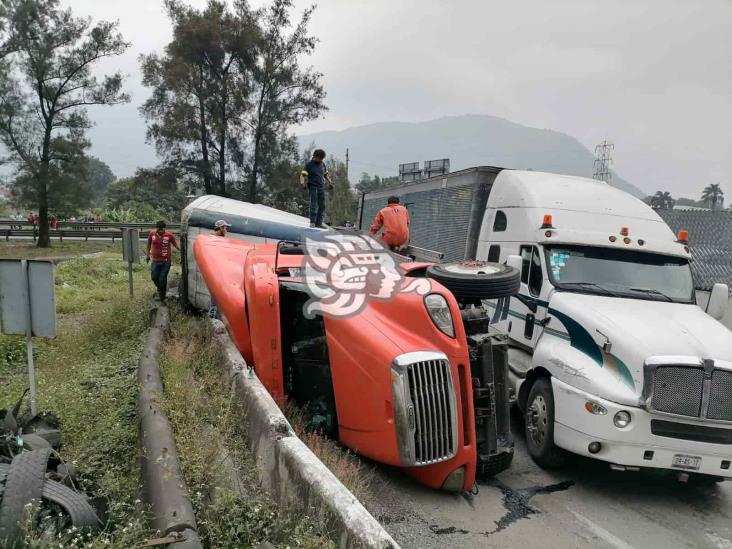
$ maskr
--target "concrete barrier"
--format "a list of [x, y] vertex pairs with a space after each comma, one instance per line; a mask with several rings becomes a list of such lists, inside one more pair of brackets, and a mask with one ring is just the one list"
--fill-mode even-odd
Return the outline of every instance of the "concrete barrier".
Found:
[[336, 541], [341, 548], [398, 549], [398, 545], [376, 520], [355, 497], [295, 434], [289, 423], [271, 396], [248, 366], [230, 338], [223, 323], [217, 320], [212, 320], [214, 336], [221, 350], [221, 365], [225, 383], [232, 391], [242, 411], [242, 420], [245, 424], [249, 445], [255, 458], [260, 481], [265, 490], [283, 507], [295, 512], [304, 512], [323, 519], [335, 534]]
[[154, 309], [152, 323], [138, 367], [139, 394], [137, 404], [137, 411], [140, 427], [142, 499], [151, 509], [150, 521], [152, 528], [160, 532], [163, 537], [178, 537], [183, 540], [170, 545], [178, 549], [203, 549], [198, 535], [194, 512], [181, 471], [172, 429], [162, 409], [163, 385], [159, 369], [159, 359], [161, 348], [169, 328], [169, 314], [167, 308], [161, 305]]

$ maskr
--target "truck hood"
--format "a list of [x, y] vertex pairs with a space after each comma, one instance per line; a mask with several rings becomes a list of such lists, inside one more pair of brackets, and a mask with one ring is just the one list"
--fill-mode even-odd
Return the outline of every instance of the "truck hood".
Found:
[[[549, 326], [557, 330], [561, 322], [567, 333], [572, 346], [588, 355], [600, 366], [615, 372], [618, 380], [640, 397], [643, 385], [643, 368], [645, 360], [652, 356], [687, 356], [732, 362], [732, 332], [695, 305], [646, 300], [588, 295], [566, 292], [556, 292], [551, 296], [548, 315], [560, 322]], [[612, 345], [608, 353], [603, 348], [603, 344], [609, 340]]]

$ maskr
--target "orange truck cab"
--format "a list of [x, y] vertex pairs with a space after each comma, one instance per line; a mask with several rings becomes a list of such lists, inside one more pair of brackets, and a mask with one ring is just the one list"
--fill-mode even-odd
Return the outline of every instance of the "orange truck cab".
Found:
[[[454, 267], [404, 261], [389, 252], [382, 259], [394, 263], [399, 276], [391, 299], [366, 299], [357, 313], [341, 315], [307, 313], [313, 295], [307, 279], [308, 251], [304, 245], [289, 242], [259, 243], [202, 235], [193, 242], [193, 257], [232, 339], [266, 388], [281, 406], [289, 399], [306, 408], [311, 427], [336, 439], [355, 452], [375, 461], [402, 468], [418, 481], [434, 488], [458, 492], [471, 490], [478, 476], [495, 473], [509, 466], [513, 452], [508, 415], [507, 363], [504, 339], [490, 330], [491, 319], [474, 294], [474, 287], [497, 289], [495, 278], [506, 297], [518, 288], [518, 273], [509, 267], [494, 265], [487, 284], [483, 264], [466, 264]], [[335, 299], [344, 297], [335, 291]]]

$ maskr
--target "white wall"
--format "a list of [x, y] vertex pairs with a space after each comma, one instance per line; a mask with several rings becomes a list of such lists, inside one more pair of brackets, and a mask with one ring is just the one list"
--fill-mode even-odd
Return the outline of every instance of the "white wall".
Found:
[[[722, 323], [732, 331], [732, 296], [730, 296], [725, 316], [721, 320]], [[710, 292], [697, 290], [696, 294], [698, 305], [703, 309], [705, 309], [709, 299]]]

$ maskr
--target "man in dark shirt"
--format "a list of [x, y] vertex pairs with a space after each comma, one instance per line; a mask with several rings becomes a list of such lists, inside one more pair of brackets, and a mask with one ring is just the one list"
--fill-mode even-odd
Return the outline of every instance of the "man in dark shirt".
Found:
[[323, 228], [323, 219], [325, 211], [325, 181], [332, 187], [334, 187], [323, 159], [327, 156], [322, 149], [316, 149], [313, 153], [312, 158], [305, 166], [300, 175], [300, 185], [309, 190], [309, 207], [310, 227]]

